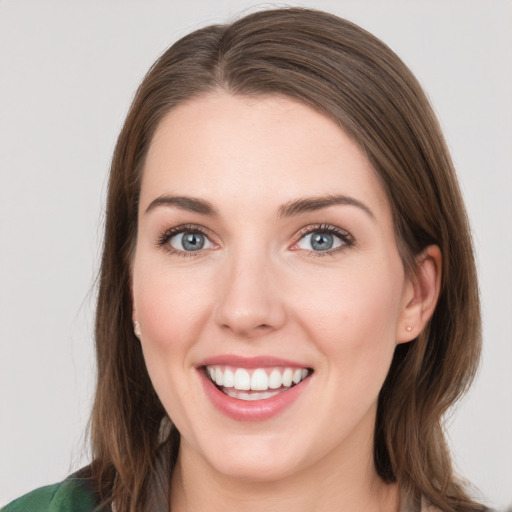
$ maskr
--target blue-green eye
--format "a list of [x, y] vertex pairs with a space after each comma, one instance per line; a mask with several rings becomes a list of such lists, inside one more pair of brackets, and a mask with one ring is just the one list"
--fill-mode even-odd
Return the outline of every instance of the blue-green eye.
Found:
[[312, 231], [302, 236], [296, 245], [300, 249], [318, 252], [322, 252], [332, 250], [338, 248], [347, 243], [341, 236], [335, 234], [324, 230], [318, 230], [316, 231]]
[[169, 242], [172, 247], [177, 250], [180, 251], [192, 252], [211, 248], [213, 245], [211, 241], [203, 234], [199, 232], [187, 231], [176, 234], [169, 238]]

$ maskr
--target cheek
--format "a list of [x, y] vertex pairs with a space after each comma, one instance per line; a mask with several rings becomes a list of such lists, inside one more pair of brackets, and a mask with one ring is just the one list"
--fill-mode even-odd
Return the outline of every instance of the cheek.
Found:
[[163, 350], [170, 348], [176, 349], [185, 345], [188, 339], [193, 339], [194, 332], [199, 326], [207, 308], [209, 294], [206, 280], [197, 275], [191, 275], [186, 272], [171, 272], [162, 267], [141, 266], [135, 268], [134, 277], [134, 303], [144, 339], [150, 343], [158, 346]]
[[182, 376], [190, 374], [192, 348], [199, 337], [205, 317], [209, 311], [207, 283], [203, 276], [192, 275], [184, 271], [180, 272], [172, 271], [165, 265], [157, 265], [153, 262], [136, 261], [133, 277], [133, 299], [142, 334], [141, 343], [148, 372], [154, 387], [165, 407], [173, 419], [180, 421], [182, 404], [179, 398], [190, 394], [190, 384]]
[[399, 317], [403, 276], [402, 267], [391, 262], [384, 265], [370, 265], [345, 269], [339, 273], [333, 272], [327, 278], [307, 286], [308, 292], [304, 289], [297, 295], [301, 298], [299, 308], [302, 312], [298, 317], [325, 356], [341, 365], [348, 371], [358, 361], [374, 368], [378, 367], [381, 360], [388, 361], [394, 351], [396, 326]]
[[134, 267], [133, 292], [134, 304], [142, 333], [141, 344], [147, 369], [156, 392], [174, 423], [181, 429], [185, 425], [183, 418], [187, 418], [185, 404], [192, 405], [197, 399], [190, 377], [192, 367], [191, 358], [192, 349], [200, 335], [203, 320], [209, 308], [205, 279], [201, 280], [203, 287], [199, 286], [197, 281], [184, 273], [169, 272], [163, 265], [140, 265]]

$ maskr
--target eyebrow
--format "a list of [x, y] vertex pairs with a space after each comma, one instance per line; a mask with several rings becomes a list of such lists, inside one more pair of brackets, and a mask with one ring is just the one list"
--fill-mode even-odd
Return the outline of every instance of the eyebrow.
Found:
[[188, 211], [205, 215], [214, 216], [218, 215], [218, 212], [212, 204], [202, 199], [185, 196], [177, 196], [163, 195], [151, 201], [145, 212], [146, 214], [160, 206], [174, 206], [186, 211]]
[[[347, 205], [354, 206], [362, 210], [374, 220], [375, 216], [369, 207], [357, 199], [343, 195], [330, 195], [326, 196], [310, 197], [301, 198], [288, 202], [278, 208], [278, 217], [289, 217], [300, 214], [315, 211], [337, 205]], [[214, 216], [218, 216], [218, 210], [209, 202], [202, 199], [186, 196], [182, 196], [162, 195], [152, 201], [147, 208], [145, 212], [146, 214], [158, 207], [163, 206], [172, 206], [177, 207], [183, 210], [205, 215]]]
[[354, 206], [362, 210], [374, 220], [375, 216], [369, 207], [362, 202], [354, 198], [343, 195], [327, 195], [329, 196], [310, 197], [300, 198], [289, 202], [281, 206], [278, 211], [278, 217], [288, 217], [304, 213], [315, 211], [337, 205], [347, 205]]

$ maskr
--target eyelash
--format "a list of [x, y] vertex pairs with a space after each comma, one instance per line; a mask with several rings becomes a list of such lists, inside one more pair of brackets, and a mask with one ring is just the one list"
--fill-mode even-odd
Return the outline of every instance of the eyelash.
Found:
[[[298, 232], [292, 245], [296, 244], [305, 236], [312, 233], [326, 233], [334, 235], [341, 239], [343, 243], [340, 247], [323, 251], [318, 251], [299, 249], [295, 250], [305, 251], [315, 257], [322, 257], [331, 256], [354, 245], [355, 241], [352, 235], [348, 232], [338, 227], [327, 224], [318, 224], [304, 227]], [[199, 225], [191, 224], [172, 227], [159, 235], [156, 241], [156, 245], [171, 254], [180, 257], [191, 257], [198, 256], [205, 251], [182, 251], [174, 249], [169, 243], [170, 239], [174, 236], [185, 232], [190, 233], [199, 233], [211, 240], [211, 236], [208, 231]]]

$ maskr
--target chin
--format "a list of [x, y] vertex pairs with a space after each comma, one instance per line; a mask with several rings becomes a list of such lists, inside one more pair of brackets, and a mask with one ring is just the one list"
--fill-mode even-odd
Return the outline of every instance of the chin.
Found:
[[222, 460], [217, 462], [215, 469], [226, 477], [243, 481], [250, 483], [271, 483], [284, 479], [297, 472], [296, 461], [284, 460], [271, 454], [259, 455], [248, 455], [242, 458], [239, 455], [231, 457], [226, 457]]
[[263, 437], [256, 439], [252, 436], [242, 436], [238, 439], [232, 438], [224, 442], [217, 443], [213, 451], [211, 447], [201, 454], [215, 471], [227, 477], [249, 482], [275, 482], [296, 473], [303, 464], [298, 456], [299, 450], [293, 448], [294, 445], [288, 437], [288, 441], [281, 439], [270, 439]]

